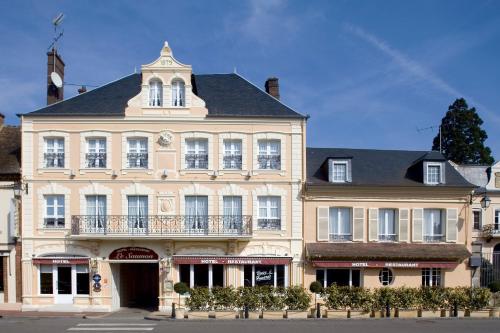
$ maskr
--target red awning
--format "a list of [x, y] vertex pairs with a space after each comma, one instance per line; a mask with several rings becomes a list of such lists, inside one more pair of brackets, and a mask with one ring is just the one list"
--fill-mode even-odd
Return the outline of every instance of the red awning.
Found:
[[233, 256], [235, 257], [227, 256], [173, 256], [173, 264], [212, 264], [235, 265], [285, 265], [291, 262], [292, 258], [288, 257], [245, 257]]
[[89, 258], [79, 257], [47, 257], [45, 258], [35, 258], [32, 260], [34, 264], [62, 264], [60, 265], [67, 264], [88, 264], [89, 262]]
[[317, 260], [312, 262], [313, 266], [319, 268], [397, 268], [408, 269], [431, 268], [455, 268], [459, 264], [455, 262], [437, 262], [415, 261], [321, 261]]

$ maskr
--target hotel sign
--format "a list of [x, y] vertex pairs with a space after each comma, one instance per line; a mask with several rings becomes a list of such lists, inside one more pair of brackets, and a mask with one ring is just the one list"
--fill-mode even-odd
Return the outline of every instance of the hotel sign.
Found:
[[290, 263], [291, 258], [285, 257], [254, 257], [256, 258], [248, 257], [214, 257], [192, 256], [174, 256], [173, 260], [174, 264], [211, 264], [234, 265], [285, 265]]
[[88, 264], [89, 262], [89, 258], [34, 258], [33, 261], [34, 264], [47, 264], [62, 265], [81, 264]]
[[139, 247], [125, 247], [114, 250], [109, 256], [109, 260], [158, 260], [158, 254], [152, 250], [147, 248]]
[[400, 268], [407, 269], [430, 268], [455, 268], [458, 264], [455, 262], [436, 262], [414, 261], [346, 261], [321, 261], [317, 260], [313, 262], [313, 266], [321, 268], [389, 268]]

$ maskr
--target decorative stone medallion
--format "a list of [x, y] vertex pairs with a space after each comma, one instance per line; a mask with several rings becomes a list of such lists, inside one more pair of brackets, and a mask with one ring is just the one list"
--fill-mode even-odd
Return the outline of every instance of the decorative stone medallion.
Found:
[[172, 143], [174, 138], [172, 133], [169, 131], [166, 130], [161, 132], [159, 138], [158, 137], [158, 142], [161, 146], [165, 147], [169, 147]]

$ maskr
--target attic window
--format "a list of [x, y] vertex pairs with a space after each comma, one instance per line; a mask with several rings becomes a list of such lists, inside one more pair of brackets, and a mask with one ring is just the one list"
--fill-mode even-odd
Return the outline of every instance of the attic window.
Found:
[[444, 182], [444, 164], [439, 162], [426, 162], [424, 166], [424, 179], [426, 184], [431, 185], [443, 184]]
[[162, 106], [162, 101], [163, 97], [162, 90], [162, 83], [160, 80], [154, 79], [150, 81], [149, 86], [149, 106], [155, 107], [159, 107]]
[[351, 181], [351, 160], [341, 160], [329, 159], [329, 181], [333, 183], [345, 183]]
[[175, 79], [172, 83], [172, 106], [181, 107], [185, 106], [185, 85], [183, 81], [179, 79]]

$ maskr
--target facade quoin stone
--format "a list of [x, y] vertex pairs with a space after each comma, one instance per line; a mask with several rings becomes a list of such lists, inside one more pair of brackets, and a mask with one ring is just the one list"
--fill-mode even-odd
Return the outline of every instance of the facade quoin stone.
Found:
[[[22, 115], [22, 174], [24, 184], [29, 190], [22, 194], [22, 243], [23, 309], [62, 309], [112, 311], [125, 306], [145, 306], [167, 311], [178, 298], [173, 289], [174, 283], [183, 282], [190, 286], [307, 286], [312, 281], [374, 287], [385, 285], [469, 285], [471, 277], [466, 259], [471, 255], [467, 197], [473, 188], [436, 152], [386, 152], [381, 155], [331, 149], [324, 151], [306, 147], [306, 117], [280, 101], [278, 78], [270, 78], [262, 90], [236, 73], [200, 75], [174, 58], [171, 48], [165, 43], [157, 60], [141, 67], [141, 71], [65, 100], [57, 87], [49, 89], [51, 105]], [[49, 73], [55, 68], [64, 75], [64, 62], [54, 50], [49, 56]], [[401, 182], [395, 186], [370, 181], [368, 175]], [[399, 257], [393, 253], [407, 251], [408, 257]]]

